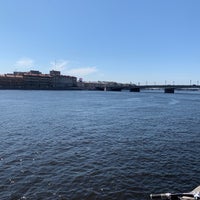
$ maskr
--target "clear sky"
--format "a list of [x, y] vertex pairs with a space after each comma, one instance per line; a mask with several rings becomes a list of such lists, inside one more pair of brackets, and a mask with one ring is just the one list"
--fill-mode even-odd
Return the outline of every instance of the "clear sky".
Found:
[[129, 82], [142, 84], [163, 83], [189, 84], [191, 80], [194, 85], [200, 81], [200, 0], [0, 0], [0, 74], [11, 73], [14, 71], [27, 71], [31, 69], [38, 70], [44, 73], [49, 73], [49, 70], [54, 69], [60, 70], [64, 74], [80, 77], [87, 81], [113, 81], [129, 83]]

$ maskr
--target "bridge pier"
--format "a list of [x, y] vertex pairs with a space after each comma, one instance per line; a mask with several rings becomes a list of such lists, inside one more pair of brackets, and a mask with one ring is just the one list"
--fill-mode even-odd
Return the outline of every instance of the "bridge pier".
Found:
[[164, 92], [165, 90], [165, 93], [174, 93], [174, 90], [176, 89], [172, 88], [165, 88]]
[[138, 87], [134, 87], [136, 88], [132, 88], [131, 87], [130, 92], [140, 92], [140, 88]]
[[110, 88], [110, 92], [111, 91], [121, 92], [122, 89], [120, 88]]

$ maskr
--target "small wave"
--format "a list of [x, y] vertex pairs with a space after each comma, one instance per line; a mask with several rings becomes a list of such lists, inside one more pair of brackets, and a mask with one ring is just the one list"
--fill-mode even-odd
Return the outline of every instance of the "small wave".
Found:
[[174, 99], [170, 99], [172, 100], [169, 102], [169, 105], [175, 105], [179, 103], [179, 101]]

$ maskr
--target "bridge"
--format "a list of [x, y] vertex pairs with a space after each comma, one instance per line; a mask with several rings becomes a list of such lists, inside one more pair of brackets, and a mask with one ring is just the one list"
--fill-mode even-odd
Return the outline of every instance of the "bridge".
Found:
[[98, 90], [111, 91], [116, 91], [129, 90], [131, 92], [140, 92], [142, 90], [162, 90], [166, 93], [174, 93], [176, 89], [177, 90], [189, 90], [187, 91], [196, 90], [200, 90], [200, 85], [135, 85], [131, 84], [133, 85], [100, 85], [94, 89]]
[[78, 87], [81, 89], [86, 90], [91, 90], [110, 91], [118, 91], [127, 90], [131, 92], [139, 92], [142, 90], [162, 90], [166, 93], [174, 93], [176, 89], [177, 90], [189, 90], [187, 91], [196, 90], [200, 90], [200, 85], [178, 85], [144, 85], [128, 84], [112, 82], [81, 82], [83, 83], [78, 83]]
[[163, 89], [165, 93], [174, 93], [176, 89], [177, 90], [198, 90], [200, 89], [200, 85], [135, 85], [135, 86], [130, 88], [130, 91], [133, 92], [140, 92], [140, 90], [155, 89]]

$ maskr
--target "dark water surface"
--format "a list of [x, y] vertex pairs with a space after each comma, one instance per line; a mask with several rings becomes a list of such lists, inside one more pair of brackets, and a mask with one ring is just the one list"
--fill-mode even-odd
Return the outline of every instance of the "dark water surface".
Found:
[[0, 200], [17, 199], [29, 199], [33, 200], [46, 199], [54, 200], [59, 199], [82, 199], [89, 200], [98, 199], [121, 200], [133, 199], [137, 200], [149, 199], [149, 193], [158, 192], [188, 192], [200, 184], [200, 94], [190, 93], [169, 94], [150, 92], [137, 93], [121, 92], [97, 92], [75, 91], [0, 91]]

